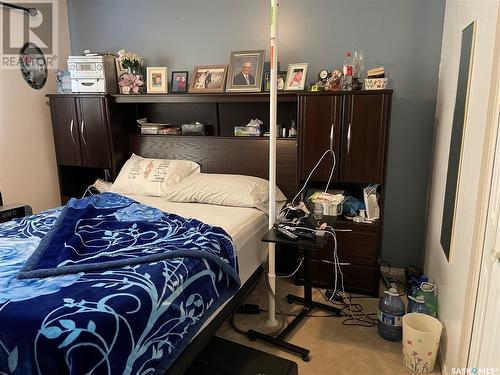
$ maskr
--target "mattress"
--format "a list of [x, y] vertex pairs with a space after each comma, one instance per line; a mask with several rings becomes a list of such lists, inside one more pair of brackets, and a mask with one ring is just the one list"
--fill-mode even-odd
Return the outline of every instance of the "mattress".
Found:
[[[267, 255], [267, 246], [261, 242], [261, 239], [268, 230], [268, 216], [258, 209], [252, 208], [223, 206], [195, 203], [189, 203], [167, 202], [164, 198], [138, 195], [126, 195], [139, 202], [159, 209], [165, 212], [170, 212], [185, 217], [198, 219], [204, 223], [221, 227], [231, 236], [236, 246], [241, 284], [242, 286], [254, 272], [264, 261]], [[193, 339], [199, 334], [225, 306], [229, 300], [223, 304], [206, 320]]]
[[267, 247], [261, 243], [261, 239], [268, 229], [268, 216], [261, 211], [254, 208], [221, 206], [196, 203], [189, 203], [167, 202], [164, 198], [139, 195], [126, 195], [130, 198], [142, 203], [159, 209], [165, 212], [174, 213], [184, 217], [197, 219], [207, 224], [222, 227], [232, 238], [238, 254], [238, 261], [241, 284], [244, 284], [257, 268], [264, 261], [267, 254]]

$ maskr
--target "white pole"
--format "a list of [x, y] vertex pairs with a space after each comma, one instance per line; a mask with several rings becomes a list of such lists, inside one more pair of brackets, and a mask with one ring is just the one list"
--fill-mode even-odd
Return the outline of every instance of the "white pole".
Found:
[[[269, 230], [274, 226], [276, 215], [276, 123], [277, 101], [277, 45], [276, 41], [277, 31], [277, 19], [279, 0], [271, 0], [270, 15], [270, 24], [271, 31], [270, 40], [270, 119], [269, 124], [270, 128], [269, 149]], [[275, 271], [275, 244], [269, 244], [268, 249], [269, 260], [268, 267], [268, 276], [271, 289], [275, 294], [275, 282], [276, 278]], [[275, 302], [271, 295], [269, 295], [269, 313], [267, 323], [270, 326], [276, 326], [278, 323], [275, 316]]]

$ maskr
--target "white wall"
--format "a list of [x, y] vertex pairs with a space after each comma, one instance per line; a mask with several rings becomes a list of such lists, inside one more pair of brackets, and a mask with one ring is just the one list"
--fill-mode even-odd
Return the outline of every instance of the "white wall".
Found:
[[[464, 314], [466, 287], [468, 275], [478, 190], [478, 185], [486, 121], [498, 10], [500, 0], [447, 0], [446, 5], [436, 115], [436, 131], [432, 181], [430, 192], [429, 212], [425, 264], [425, 271], [439, 286], [439, 317], [444, 327], [441, 349], [441, 356], [444, 366], [443, 373], [448, 373], [454, 367], [459, 367], [464, 359], [459, 357], [459, 347], [462, 334], [462, 321]], [[445, 258], [440, 241], [441, 225], [451, 131], [456, 93], [462, 30], [473, 21], [477, 21], [476, 42], [470, 90], [467, 120], [462, 152], [462, 163], [455, 216], [456, 220], [450, 262]]]
[[[26, 84], [19, 70], [10, 70], [0, 69], [0, 190], [3, 196], [4, 204], [19, 202], [30, 204], [36, 212], [60, 205], [59, 189], [49, 108], [45, 97], [46, 93], [56, 93], [56, 87], [54, 70], [49, 70], [49, 76], [46, 84], [42, 90], [34, 90]], [[59, 39], [58, 58], [64, 67], [69, 51], [69, 38], [66, 0], [58, 0]], [[6, 9], [0, 7], [0, 17]]]

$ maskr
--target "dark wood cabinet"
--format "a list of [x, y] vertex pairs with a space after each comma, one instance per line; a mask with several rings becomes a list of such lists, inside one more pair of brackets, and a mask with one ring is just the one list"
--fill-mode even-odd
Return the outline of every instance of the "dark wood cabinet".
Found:
[[80, 138], [78, 128], [78, 121], [76, 107], [76, 103], [74, 98], [63, 97], [50, 100], [50, 106], [52, 121], [55, 148], [58, 165], [75, 166], [82, 166], [82, 159], [80, 149]]
[[379, 184], [383, 183], [385, 160], [386, 130], [388, 119], [389, 94], [382, 94], [374, 93], [361, 95], [346, 95], [344, 106], [346, 115], [342, 124], [341, 137], [340, 181], [351, 183]]
[[108, 126], [109, 122], [106, 117], [106, 103], [105, 98], [95, 97], [82, 97], [75, 99], [77, 103], [80, 137], [80, 144], [82, 159], [82, 166], [88, 167], [110, 169], [111, 167], [111, 146], [108, 135]]
[[107, 169], [111, 168], [111, 164], [108, 135], [108, 122], [106, 118], [104, 97], [52, 97], [50, 101], [54, 139], [58, 164], [64, 166], [90, 167]]
[[[300, 176], [301, 180], [305, 180], [325, 151], [332, 147], [338, 159], [339, 153], [342, 106], [342, 95], [323, 95], [313, 96], [305, 95], [300, 97], [299, 102], [299, 109], [300, 127], [299, 131], [300, 139]], [[327, 155], [311, 177], [312, 181], [327, 181], [330, 175], [334, 158], [330, 155]], [[335, 168], [332, 180], [337, 182], [339, 174], [339, 167]]]
[[86, 188], [98, 178], [111, 179], [116, 176], [123, 163], [129, 156], [127, 149], [127, 127], [122, 125], [135, 118], [135, 109], [127, 105], [119, 108], [110, 103], [109, 96], [102, 94], [58, 94], [54, 95], [48, 95], [51, 114], [62, 202], [64, 202], [71, 197], [79, 197], [85, 192]]
[[[344, 285], [348, 290], [376, 295], [378, 293], [379, 261], [383, 222], [383, 194], [384, 190], [386, 150], [388, 135], [390, 105], [392, 90], [373, 91], [302, 93], [299, 100], [299, 174], [302, 185], [324, 152], [329, 149], [331, 140], [337, 161], [332, 181], [331, 188], [348, 191], [362, 200], [362, 189], [370, 184], [379, 184], [381, 219], [373, 224], [357, 224], [342, 218], [333, 227], [347, 231], [337, 231], [338, 255], [344, 277]], [[313, 254], [312, 265], [313, 282], [318, 286], [332, 288], [335, 282], [332, 246], [332, 254]], [[329, 158], [319, 165], [311, 180], [317, 188], [324, 187], [328, 180], [331, 170], [331, 159]], [[298, 281], [302, 280], [299, 272]]]

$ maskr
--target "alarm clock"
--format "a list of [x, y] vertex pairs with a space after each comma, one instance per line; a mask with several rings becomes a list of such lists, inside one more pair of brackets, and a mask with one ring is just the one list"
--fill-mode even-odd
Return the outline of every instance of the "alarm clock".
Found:
[[329, 75], [329, 74], [328, 70], [324, 69], [320, 71], [318, 75], [319, 76], [319, 80], [324, 81], [326, 80]]

